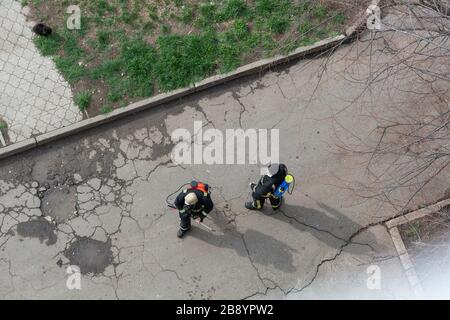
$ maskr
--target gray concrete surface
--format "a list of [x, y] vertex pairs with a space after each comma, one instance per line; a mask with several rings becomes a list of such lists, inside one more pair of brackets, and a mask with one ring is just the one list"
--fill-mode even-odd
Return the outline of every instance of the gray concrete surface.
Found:
[[[264, 75], [235, 82], [115, 122], [1, 161], [0, 168], [0, 298], [5, 299], [106, 299], [257, 299], [372, 298], [389, 299], [413, 297], [387, 229], [382, 222], [398, 214], [393, 207], [375, 199], [360, 199], [342, 181], [366, 181], [366, 174], [357, 157], [337, 150], [336, 123], [363, 136], [374, 130], [374, 123], [362, 112], [365, 102], [381, 109], [392, 102], [392, 96], [386, 95], [382, 85], [374, 85], [369, 96], [362, 95], [367, 87], [349, 74], [363, 76], [369, 72], [369, 61], [382, 61], [385, 53], [379, 51], [375, 60], [363, 41], [340, 48], [333, 56], [299, 62]], [[249, 194], [248, 183], [259, 178], [259, 165], [174, 165], [169, 156], [174, 146], [169, 136], [176, 128], [186, 128], [192, 132], [194, 119], [203, 121], [205, 128], [229, 129], [238, 128], [280, 128], [281, 159], [296, 177], [297, 187], [293, 195], [288, 195], [281, 211], [275, 213], [268, 207], [262, 212], [249, 211], [242, 207]], [[205, 222], [216, 231], [209, 231], [196, 224], [184, 239], [177, 239], [178, 214], [165, 205], [165, 197], [193, 178], [199, 179], [213, 186], [212, 197], [216, 207]], [[82, 269], [81, 290], [69, 290], [66, 285], [68, 265], [77, 265]], [[400, 78], [405, 82], [393, 87], [403, 99], [411, 93], [400, 89], [415, 82], [413, 76]], [[380, 290], [369, 286], [374, 266], [380, 273]], [[348, 103], [360, 96], [358, 104]], [[382, 49], [382, 41], [373, 44]]]
[[42, 57], [33, 42], [33, 34], [21, 7], [20, 2], [12, 0], [1, 0], [0, 6], [0, 116], [8, 125], [7, 137], [5, 137], [6, 143], [16, 143], [32, 136], [54, 130], [76, 122], [82, 119], [82, 115], [72, 100], [72, 94], [70, 86], [58, 72], [52, 60], [47, 57]]

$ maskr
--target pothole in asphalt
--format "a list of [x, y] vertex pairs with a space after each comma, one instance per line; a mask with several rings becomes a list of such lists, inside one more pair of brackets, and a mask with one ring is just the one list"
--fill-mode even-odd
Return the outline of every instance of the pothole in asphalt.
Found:
[[45, 241], [48, 246], [55, 244], [57, 240], [57, 236], [54, 229], [53, 225], [43, 218], [37, 218], [39, 219], [22, 222], [17, 225], [17, 232], [20, 236], [24, 237], [33, 238], [38, 238], [41, 243]]
[[90, 273], [95, 275], [103, 273], [107, 267], [111, 265], [113, 261], [113, 254], [111, 250], [111, 240], [104, 242], [85, 237], [81, 237], [76, 239], [64, 252], [64, 256], [68, 259], [71, 265], [75, 265], [79, 267], [82, 274], [88, 274]]
[[68, 220], [75, 214], [76, 208], [76, 191], [75, 187], [65, 186], [60, 186], [49, 189], [45, 192], [42, 200], [41, 209], [43, 214], [50, 217], [58, 223], [61, 223]]

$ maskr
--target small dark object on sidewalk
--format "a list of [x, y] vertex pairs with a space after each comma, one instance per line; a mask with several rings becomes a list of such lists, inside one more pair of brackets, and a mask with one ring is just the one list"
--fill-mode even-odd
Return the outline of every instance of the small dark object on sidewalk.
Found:
[[35, 25], [32, 30], [37, 34], [41, 36], [50, 36], [52, 33], [52, 29], [46, 25], [42, 23], [39, 23]]

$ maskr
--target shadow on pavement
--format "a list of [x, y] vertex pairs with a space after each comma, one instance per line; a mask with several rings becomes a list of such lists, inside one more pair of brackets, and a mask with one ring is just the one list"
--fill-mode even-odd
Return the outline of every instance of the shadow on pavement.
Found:
[[[318, 205], [321, 210], [299, 206], [295, 206], [284, 203], [279, 211], [273, 211], [268, 207], [265, 208], [263, 214], [283, 222], [290, 223], [293, 227], [302, 232], [308, 232], [320, 241], [331, 247], [339, 249], [354, 233], [364, 227], [353, 221], [339, 211], [319, 201]], [[364, 254], [370, 251], [382, 252], [386, 248], [379, 244], [374, 234], [366, 229], [358, 239], [353, 239], [353, 243], [362, 245], [353, 245], [345, 247], [345, 251], [357, 254]]]
[[234, 227], [230, 227], [222, 236], [215, 233], [209, 232], [194, 224], [194, 226], [188, 235], [220, 248], [227, 248], [235, 250], [238, 255], [244, 257], [249, 257], [253, 264], [268, 266], [272, 266], [277, 269], [285, 272], [292, 273], [296, 271], [293, 261], [293, 253], [298, 251], [294, 248], [270, 236], [253, 229], [248, 229], [243, 233], [238, 232]]
[[[210, 232], [195, 224], [189, 235], [219, 248], [227, 248], [235, 250], [239, 256], [246, 257], [250, 256], [252, 263], [267, 266], [272, 266], [278, 270], [290, 273], [296, 272], [292, 254], [301, 251], [271, 236], [254, 229], [247, 229], [243, 234], [237, 230], [234, 223], [226, 218], [221, 211], [210, 215], [210, 219], [225, 233], [221, 235], [214, 232]], [[309, 233], [317, 239], [332, 248], [339, 249], [346, 243], [352, 234], [363, 228], [339, 211], [323, 203], [317, 203], [320, 210], [301, 206], [295, 206], [284, 203], [279, 211], [272, 211], [268, 205], [260, 213], [288, 224], [299, 231]], [[384, 246], [379, 244], [375, 236], [372, 232], [365, 230], [357, 240], [353, 240], [353, 245], [346, 246], [345, 252], [356, 254], [371, 254], [385, 250]], [[204, 221], [208, 224], [208, 219]], [[244, 239], [244, 245], [241, 244]]]

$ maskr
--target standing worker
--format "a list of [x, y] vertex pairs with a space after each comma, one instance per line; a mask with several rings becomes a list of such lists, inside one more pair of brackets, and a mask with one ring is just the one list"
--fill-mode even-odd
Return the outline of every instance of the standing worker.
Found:
[[288, 190], [289, 186], [293, 181], [293, 177], [289, 175], [287, 167], [283, 164], [271, 164], [267, 169], [266, 175], [262, 176], [258, 184], [251, 183], [252, 197], [254, 201], [245, 203], [245, 207], [250, 210], [261, 210], [263, 207], [266, 199], [269, 199], [273, 210], [277, 210], [281, 206], [283, 194]]
[[200, 222], [203, 222], [204, 218], [210, 213], [213, 208], [213, 203], [210, 196], [209, 186], [200, 182], [192, 181], [189, 188], [180, 193], [175, 200], [175, 207], [179, 210], [180, 222], [180, 228], [177, 235], [181, 239], [187, 231], [191, 229], [191, 216], [194, 220], [200, 217]]

